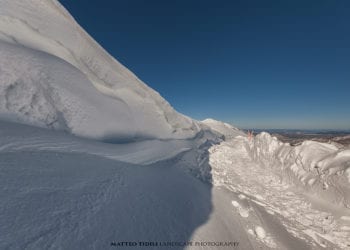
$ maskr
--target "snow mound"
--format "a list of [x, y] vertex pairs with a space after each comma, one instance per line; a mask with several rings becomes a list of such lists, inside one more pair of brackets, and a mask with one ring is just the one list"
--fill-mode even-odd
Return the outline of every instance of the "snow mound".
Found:
[[238, 213], [239, 213], [241, 217], [245, 218], [249, 217], [249, 210], [240, 205], [237, 201], [232, 201], [232, 205], [236, 208]]
[[101, 139], [122, 140], [149, 138], [174, 139], [181, 139], [194, 137], [200, 129], [198, 125], [193, 120], [178, 113], [156, 92], [147, 86], [132, 73], [112, 57], [89, 36], [75, 21], [57, 0], [0, 0], [0, 119], [7, 120], [14, 120], [32, 125], [69, 131], [77, 135]]
[[225, 139], [231, 139], [237, 136], [245, 136], [245, 133], [237, 128], [227, 123], [208, 118], [208, 119], [203, 120], [202, 123], [209, 127], [212, 130], [224, 136]]
[[303, 188], [320, 197], [335, 203], [340, 204], [350, 208], [350, 180], [349, 176], [350, 168], [350, 148], [339, 148], [335, 145], [327, 143], [322, 143], [314, 141], [304, 141], [301, 145], [293, 146], [287, 143], [282, 143], [276, 138], [265, 132], [256, 135], [256, 137], [249, 141], [247, 147], [253, 159], [263, 166], [272, 168], [277, 171], [282, 172], [282, 176], [289, 181], [296, 182], [298, 187], [300, 182]]
[[255, 227], [255, 232], [258, 238], [263, 239], [266, 237], [266, 233], [264, 229], [262, 227], [258, 226]]

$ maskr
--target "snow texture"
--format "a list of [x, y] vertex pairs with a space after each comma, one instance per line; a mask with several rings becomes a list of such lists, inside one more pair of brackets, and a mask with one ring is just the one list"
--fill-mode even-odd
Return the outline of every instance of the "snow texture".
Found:
[[[309, 190], [310, 186], [302, 184], [298, 178], [291, 178], [295, 173], [288, 170], [290, 165], [284, 169], [279, 160], [284, 158], [278, 158], [276, 154], [283, 151], [284, 147], [290, 147], [288, 153], [297, 150], [304, 152], [303, 156], [311, 156], [303, 158], [305, 163], [316, 159], [316, 164], [320, 158], [328, 159], [329, 151], [337, 150], [331, 145], [325, 144], [318, 145], [313, 142], [304, 142], [305, 146], [310, 143], [315, 146], [309, 151], [307, 147], [302, 149], [298, 146], [294, 148], [280, 142], [265, 132], [253, 138], [240, 136], [220, 143], [209, 148], [209, 163], [212, 169], [212, 182], [214, 186], [228, 189], [234, 195], [231, 204], [236, 215], [243, 208], [249, 212], [249, 216], [242, 216], [241, 223], [253, 240], [260, 242], [269, 249], [349, 249], [350, 245], [350, 210], [341, 203], [330, 202], [330, 198], [335, 199], [335, 193], [328, 198], [321, 194], [328, 191], [314, 187], [313, 191]], [[337, 198], [342, 201], [348, 197], [346, 193], [340, 193]], [[345, 190], [341, 183], [334, 183], [335, 188], [339, 190]], [[348, 180], [342, 175], [336, 174], [337, 178]], [[320, 177], [316, 177], [315, 183], [323, 181]], [[338, 153], [330, 153], [334, 156]]]
[[[210, 169], [206, 169], [208, 159], [207, 150], [215, 141], [209, 140], [210, 134], [204, 133], [195, 140], [174, 140], [168, 141], [156, 140], [119, 144], [110, 144], [73, 136], [69, 134], [10, 122], [0, 122], [0, 180], [1, 186], [0, 201], [0, 249], [109, 249], [111, 242], [128, 241], [184, 242], [189, 241], [229, 242], [235, 239], [241, 240], [239, 249], [249, 249], [257, 243], [249, 241], [243, 228], [236, 227], [238, 216], [233, 216], [229, 195], [218, 189], [212, 189], [210, 183]], [[140, 247], [134, 248], [122, 247], [119, 249], [163, 249], [165, 248]], [[171, 249], [184, 249], [181, 245]]]
[[202, 123], [209, 127], [214, 131], [218, 133], [223, 136], [226, 140], [231, 139], [239, 135], [241, 136], [245, 136], [245, 133], [240, 130], [237, 128], [227, 123], [208, 118], [208, 119], [203, 120]]
[[[350, 174], [350, 149], [324, 143], [306, 141], [297, 147], [282, 143], [267, 133], [261, 133], [253, 139], [229, 124], [209, 119], [199, 122], [178, 113], [158, 94], [112, 57], [91, 38], [56, 0], [0, 0], [0, 226], [0, 249], [108, 249], [114, 241], [148, 241], [184, 242], [188, 241], [225, 242], [239, 241], [239, 249], [348, 249], [350, 234], [349, 190]], [[162, 249], [142, 246], [141, 249]], [[182, 245], [171, 249], [186, 249]], [[208, 249], [223, 249], [211, 245]]]
[[282, 177], [311, 194], [316, 195], [320, 198], [324, 199], [329, 202], [339, 204], [350, 209], [350, 183], [348, 174], [350, 166], [350, 147], [339, 147], [335, 145], [327, 143], [322, 143], [314, 141], [305, 141], [300, 145], [296, 146], [292, 146], [287, 143], [280, 142], [277, 138], [273, 137], [269, 134], [264, 132], [258, 135], [246, 144], [252, 157], [259, 164], [270, 169], [266, 171], [279, 171]]
[[132, 73], [112, 57], [101, 47], [79, 26], [65, 9], [55, 0], [0, 0], [0, 119], [10, 119], [33, 125], [68, 131], [80, 136], [106, 140], [136, 140], [152, 138], [172, 139], [181, 139], [193, 137], [199, 132], [199, 126], [191, 119], [178, 113], [156, 92], [147, 86]]

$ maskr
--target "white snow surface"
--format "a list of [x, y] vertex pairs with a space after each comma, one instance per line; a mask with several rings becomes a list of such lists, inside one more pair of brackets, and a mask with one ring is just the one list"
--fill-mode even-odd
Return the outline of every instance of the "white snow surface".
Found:
[[[229, 124], [209, 119], [198, 122], [178, 113], [156, 92], [147, 86], [106, 52], [85, 32], [57, 0], [0, 0], [0, 220], [0, 249], [108, 249], [113, 241], [209, 242], [213, 243], [238, 241], [237, 249], [348, 249], [350, 234], [350, 149], [309, 140], [295, 147], [281, 142], [266, 132], [249, 139], [243, 132]], [[175, 246], [171, 249], [199, 249], [195, 247]], [[214, 244], [202, 249], [224, 249]], [[162, 249], [147, 246], [136, 249]]]
[[[241, 224], [251, 238], [261, 243], [268, 249], [350, 249], [350, 219], [350, 209], [331, 201], [321, 193], [328, 191], [316, 187], [312, 190], [307, 189], [308, 185], [303, 186], [298, 178], [292, 178], [293, 174], [288, 171], [290, 165], [283, 167], [280, 161], [276, 162], [276, 155], [281, 147], [287, 147], [287, 145], [280, 142], [265, 132], [252, 139], [240, 136], [213, 146], [209, 150], [209, 162], [211, 169], [213, 186], [228, 189], [234, 194], [231, 203], [234, 213], [241, 216]], [[328, 152], [336, 149], [329, 145], [319, 144], [314, 145], [314, 142], [304, 142], [305, 146], [310, 143], [315, 146], [309, 151], [298, 147], [289, 149], [293, 151], [303, 152], [304, 157], [310, 153], [310, 157], [300, 158], [301, 162], [312, 162], [312, 157], [327, 159]], [[341, 201], [348, 197], [346, 193], [340, 193], [337, 198]], [[340, 181], [339, 185], [333, 183], [338, 190], [344, 191], [344, 187]], [[317, 182], [325, 181], [320, 177], [315, 177]], [[340, 180], [343, 174], [334, 176]], [[250, 212], [244, 214], [242, 211]], [[290, 159], [286, 157], [280, 159]]]
[[156, 92], [147, 86], [132, 73], [112, 57], [89, 36], [75, 21], [59, 2], [55, 0], [0, 0], [0, 119], [13, 120], [42, 127], [66, 130], [80, 136], [109, 140], [138, 140], [147, 138], [180, 139], [194, 137], [199, 131], [198, 125], [191, 119], [178, 113]]
[[202, 121], [202, 123], [206, 125], [212, 129], [214, 131], [224, 136], [225, 139], [231, 139], [239, 135], [241, 136], [245, 136], [245, 133], [237, 128], [227, 123], [226, 123], [209, 118]]
[[278, 172], [285, 179], [289, 181], [305, 191], [320, 198], [332, 203], [338, 204], [345, 207], [350, 208], [350, 180], [348, 175], [350, 164], [350, 147], [339, 147], [335, 145], [327, 143], [322, 143], [314, 141], [304, 141], [301, 145], [293, 146], [287, 143], [282, 143], [276, 138], [265, 132], [258, 134], [258, 135], [247, 143], [248, 150], [251, 156], [258, 164], [266, 167], [268, 171], [273, 171]]
[[[244, 229], [236, 226], [239, 221], [239, 216], [232, 216], [231, 212], [230, 195], [218, 189], [212, 189], [210, 169], [208, 163], [208, 149], [217, 138], [209, 139], [211, 135], [203, 133], [194, 140], [149, 140], [120, 144], [112, 144], [76, 137], [66, 133], [7, 122], [0, 122], [0, 181], [1, 185], [0, 200], [0, 249], [104, 249], [113, 248], [110, 244], [114, 242], [185, 242], [189, 241], [208, 242], [225, 242], [240, 241], [240, 249], [249, 249], [260, 243], [250, 241]], [[124, 246], [117, 249], [166, 249], [170, 247], [153, 247], [149, 246], [128, 247]], [[171, 249], [185, 249], [183, 245], [171, 247]]]

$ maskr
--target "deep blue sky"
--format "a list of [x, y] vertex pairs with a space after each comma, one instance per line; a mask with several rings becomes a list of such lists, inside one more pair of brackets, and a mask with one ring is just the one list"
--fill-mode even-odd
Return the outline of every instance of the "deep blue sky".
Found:
[[350, 129], [350, 1], [325, 0], [274, 0], [244, 0], [240, 1], [228, 0], [94, 0], [85, 1], [60, 0], [84, 29], [118, 60], [132, 71], [147, 84], [155, 89], [179, 111], [197, 119], [210, 117], [226, 121], [245, 128], [313, 128]]

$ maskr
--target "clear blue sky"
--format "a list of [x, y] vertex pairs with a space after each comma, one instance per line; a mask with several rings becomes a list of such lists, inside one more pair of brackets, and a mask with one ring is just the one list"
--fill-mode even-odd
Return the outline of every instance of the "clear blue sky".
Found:
[[171, 1], [159, 0], [93, 0], [85, 1], [60, 0], [87, 32], [91, 35], [111, 54], [151, 87], [155, 89], [179, 111], [196, 119], [213, 118], [226, 121], [245, 128], [267, 128], [350, 129], [350, 1], [298, 0], [263, 0], [175, 0]]

